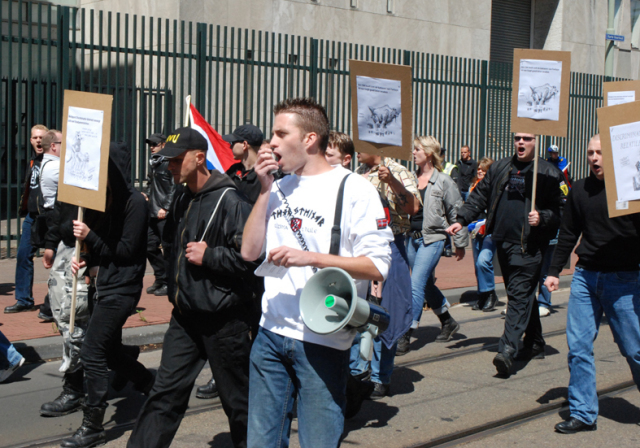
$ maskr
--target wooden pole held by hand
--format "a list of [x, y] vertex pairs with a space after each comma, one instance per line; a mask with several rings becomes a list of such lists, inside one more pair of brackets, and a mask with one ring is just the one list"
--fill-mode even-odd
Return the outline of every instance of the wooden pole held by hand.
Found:
[[190, 116], [190, 109], [191, 99], [191, 95], [188, 95], [186, 98], [187, 107], [186, 108], [185, 118], [184, 123], [184, 127], [185, 127], [189, 126]]
[[533, 173], [532, 197], [531, 202], [531, 211], [535, 211], [536, 195], [537, 186], [538, 166], [538, 161], [539, 157], [538, 154], [539, 150], [538, 149], [539, 138], [540, 137], [536, 136], [535, 145]]
[[[72, 296], [70, 312], [69, 329], [69, 334], [72, 335], [74, 331], [75, 321], [77, 294], [78, 273], [76, 272], [73, 277], [72, 288]], [[77, 262], [79, 263], [81, 250], [81, 241], [76, 238], [74, 256]], [[81, 222], [83, 221], [84, 207], [78, 207], [78, 216], [77, 220]]]

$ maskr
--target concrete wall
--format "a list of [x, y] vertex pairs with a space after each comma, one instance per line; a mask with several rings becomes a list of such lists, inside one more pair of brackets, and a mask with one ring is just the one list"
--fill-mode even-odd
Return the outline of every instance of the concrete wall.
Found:
[[387, 0], [356, 0], [356, 8], [350, 7], [352, 0], [237, 0], [81, 0], [82, 7], [207, 23], [297, 35], [362, 44], [481, 59], [488, 59], [489, 55], [491, 12], [491, 0], [392, 0], [392, 13], [387, 12]]

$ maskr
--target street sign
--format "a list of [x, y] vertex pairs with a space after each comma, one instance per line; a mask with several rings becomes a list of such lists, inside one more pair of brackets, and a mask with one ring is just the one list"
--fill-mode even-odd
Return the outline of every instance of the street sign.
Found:
[[624, 42], [624, 36], [622, 35], [608, 34], [607, 32], [606, 36], [606, 40], [611, 40], [615, 41]]

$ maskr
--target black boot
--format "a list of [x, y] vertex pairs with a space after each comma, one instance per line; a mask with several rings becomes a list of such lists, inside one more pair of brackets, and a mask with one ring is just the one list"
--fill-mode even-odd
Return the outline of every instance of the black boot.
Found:
[[396, 356], [402, 356], [406, 354], [410, 351], [410, 338], [413, 330], [409, 329], [404, 335], [399, 338], [397, 345]]
[[460, 325], [453, 318], [448, 311], [438, 316], [438, 317], [442, 325], [441, 332], [436, 338], [436, 342], [446, 342], [450, 341], [453, 335], [460, 329]]
[[83, 392], [83, 370], [79, 369], [72, 373], [65, 373], [63, 381], [63, 389], [60, 395], [55, 400], [42, 404], [40, 411], [41, 416], [56, 417], [66, 415], [77, 411], [81, 408], [84, 396]]
[[490, 292], [481, 292], [483, 293], [478, 293], [478, 298], [475, 304], [473, 305], [472, 310], [482, 310], [488, 299]]
[[493, 290], [488, 293], [488, 297], [482, 309], [483, 312], [493, 311], [498, 301], [497, 295], [495, 294], [495, 290]]
[[196, 394], [196, 398], [203, 399], [212, 399], [218, 396], [219, 394], [214, 378], [212, 377], [208, 383], [204, 385], [197, 388]]
[[106, 408], [92, 407], [83, 406], [83, 420], [82, 424], [77, 430], [71, 438], [64, 439], [61, 443], [61, 447], [74, 448], [88, 448], [106, 444], [106, 433], [103, 427], [103, 421]]

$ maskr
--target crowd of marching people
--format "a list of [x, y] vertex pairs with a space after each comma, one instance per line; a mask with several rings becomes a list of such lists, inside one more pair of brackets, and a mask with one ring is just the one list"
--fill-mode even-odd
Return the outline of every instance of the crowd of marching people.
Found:
[[[129, 383], [146, 397], [128, 442], [128, 447], [169, 447], [183, 417], [196, 379], [208, 360], [212, 380], [196, 388], [199, 399], [219, 396], [235, 447], [288, 446], [295, 402], [297, 406], [298, 434], [301, 446], [331, 447], [340, 445], [345, 419], [356, 415], [364, 400], [389, 397], [395, 357], [407, 354], [425, 309], [437, 315], [441, 326], [436, 342], [449, 342], [460, 329], [450, 303], [436, 284], [436, 269], [442, 255], [462, 260], [471, 245], [478, 290], [473, 310], [497, 313], [496, 272], [499, 266], [508, 299], [502, 336], [493, 363], [499, 376], [509, 377], [515, 360], [544, 358], [545, 346], [540, 318], [551, 314], [551, 292], [558, 288], [558, 277], [576, 244], [578, 257], [567, 314], [570, 419], [555, 426], [562, 434], [595, 429], [598, 412], [592, 347], [603, 312], [607, 315], [621, 352], [627, 359], [636, 384], [640, 385], [639, 267], [640, 263], [640, 216], [608, 218], [599, 135], [592, 137], [586, 150], [590, 175], [573, 183], [568, 173], [568, 161], [551, 145], [548, 160], [536, 157], [536, 135], [514, 133], [514, 154], [496, 161], [487, 157], [474, 161], [469, 146], [463, 146], [457, 162], [445, 161], [445, 150], [434, 136], [415, 136], [412, 154], [415, 171], [380, 153], [356, 153], [350, 136], [332, 130], [324, 108], [311, 99], [288, 99], [274, 107], [274, 124], [270, 141], [257, 126], [248, 123], [221, 137], [236, 161], [223, 172], [208, 164], [209, 141], [198, 130], [188, 127], [149, 136], [148, 184], [140, 193], [131, 180], [131, 147], [114, 141], [110, 143], [106, 212], [89, 211], [79, 220], [78, 208], [56, 199], [63, 133], [36, 124], [31, 130], [33, 153], [22, 202], [24, 220], [16, 264], [16, 304], [5, 308], [6, 314], [33, 310], [33, 257], [42, 248], [44, 266], [50, 270], [48, 296], [38, 318], [54, 321], [62, 337], [62, 389], [59, 396], [41, 405], [42, 416], [55, 417], [82, 410], [83, 421], [73, 436], [61, 442], [63, 447], [92, 447], [106, 442], [103, 421], [110, 387], [119, 391]], [[389, 327], [375, 336], [368, 355], [364, 335], [348, 324], [324, 334], [309, 330], [300, 311], [300, 295], [313, 275], [328, 267], [339, 268], [353, 278], [358, 296], [388, 311]], [[147, 261], [156, 278], [146, 293], [167, 296], [173, 307], [158, 371], [151, 371], [138, 361], [139, 348], [122, 344], [122, 328], [140, 300]], [[25, 360], [0, 333], [4, 382]], [[75, 310], [71, 310], [76, 275]]]

